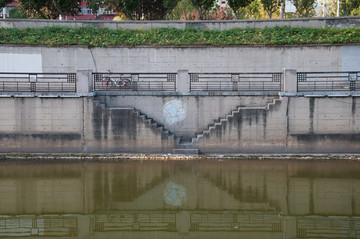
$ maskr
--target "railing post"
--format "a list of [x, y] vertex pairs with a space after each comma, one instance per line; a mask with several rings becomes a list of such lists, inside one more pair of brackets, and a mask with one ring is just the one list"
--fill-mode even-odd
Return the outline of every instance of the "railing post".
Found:
[[93, 86], [92, 71], [90, 70], [78, 70], [76, 74], [76, 85], [77, 93], [86, 95], [92, 92], [93, 90]]
[[177, 71], [176, 88], [176, 92], [190, 92], [190, 76], [188, 70], [179, 70]]
[[284, 93], [297, 93], [297, 71], [293, 69], [283, 69], [283, 86], [282, 88]]

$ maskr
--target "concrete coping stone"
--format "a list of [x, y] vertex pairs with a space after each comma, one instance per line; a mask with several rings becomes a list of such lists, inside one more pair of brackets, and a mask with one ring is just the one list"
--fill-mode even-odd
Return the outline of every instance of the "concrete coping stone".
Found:
[[115, 92], [96, 92], [95, 96], [96, 95], [103, 96], [240, 96], [278, 96], [280, 92], [117, 92], [113, 91]]
[[328, 95], [326, 94], [304, 94], [304, 97], [309, 97], [309, 98], [313, 97], [320, 98], [325, 97]]
[[303, 92], [291, 93], [279, 92], [279, 96], [286, 97], [350, 97], [348, 96], [356, 97], [360, 97], [360, 92], [319, 92], [314, 93], [308, 92]]

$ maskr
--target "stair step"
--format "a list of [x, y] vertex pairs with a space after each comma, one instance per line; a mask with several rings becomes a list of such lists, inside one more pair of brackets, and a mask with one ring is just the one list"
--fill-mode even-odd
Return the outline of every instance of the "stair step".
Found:
[[174, 149], [173, 152], [175, 154], [194, 154], [198, 155], [199, 154], [199, 150], [197, 149]]

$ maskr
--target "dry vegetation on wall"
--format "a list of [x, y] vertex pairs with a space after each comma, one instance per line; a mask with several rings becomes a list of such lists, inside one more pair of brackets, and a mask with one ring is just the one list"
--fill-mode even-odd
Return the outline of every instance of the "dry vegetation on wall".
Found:
[[129, 30], [116, 30], [106, 29], [84, 28], [46, 27], [44, 28], [32, 29], [0, 28], [0, 44], [31, 45], [59, 46], [70, 45], [81, 45], [91, 47], [124, 46], [137, 46], [141, 45], [160, 46], [196, 46], [200, 45], [213, 46], [254, 45], [282, 45], [305, 44], [349, 44], [360, 43], [360, 28], [302, 28], [280, 27], [260, 29], [234, 29], [221, 31], [217, 30], [198, 30], [189, 28], [184, 30], [174, 29]]

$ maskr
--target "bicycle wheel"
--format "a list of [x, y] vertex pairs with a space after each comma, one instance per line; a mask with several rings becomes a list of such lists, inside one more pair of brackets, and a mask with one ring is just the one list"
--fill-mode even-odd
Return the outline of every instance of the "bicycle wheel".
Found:
[[110, 78], [105, 78], [102, 83], [102, 87], [107, 90], [112, 88], [114, 83], [113, 82]]
[[121, 79], [120, 88], [123, 89], [129, 89], [131, 85], [131, 81], [129, 79], [123, 78], [125, 79]]

